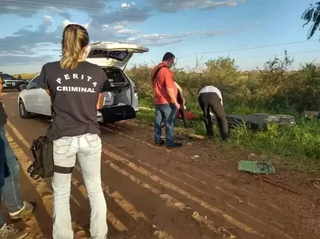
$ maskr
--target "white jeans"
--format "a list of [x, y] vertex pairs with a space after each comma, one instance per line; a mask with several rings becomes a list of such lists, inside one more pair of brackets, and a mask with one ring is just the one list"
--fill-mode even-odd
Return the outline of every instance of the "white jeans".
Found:
[[[91, 237], [97, 239], [106, 239], [108, 230], [106, 214], [107, 212], [107, 207], [101, 184], [101, 152], [102, 148], [100, 136], [93, 134], [87, 134], [73, 137], [63, 137], [53, 142], [54, 160], [54, 165], [62, 167], [75, 167], [76, 157], [79, 162], [90, 202], [91, 211], [90, 224], [90, 229]], [[70, 207], [71, 174], [55, 173], [52, 179], [52, 183], [54, 194], [54, 210], [53, 217], [54, 221], [53, 228], [53, 239], [73, 239], [74, 237], [72, 229]]]

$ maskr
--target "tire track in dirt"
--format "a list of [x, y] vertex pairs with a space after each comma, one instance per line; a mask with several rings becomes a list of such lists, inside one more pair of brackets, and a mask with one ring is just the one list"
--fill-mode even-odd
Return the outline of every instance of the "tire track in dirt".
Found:
[[[30, 148], [30, 145], [26, 142], [28, 141], [23, 138], [23, 137], [13, 125], [9, 122], [8, 126], [9, 125], [11, 129], [11, 131], [12, 129], [15, 133], [17, 137], [22, 143], [22, 144], [28, 148]], [[158, 238], [170, 238], [170, 236], [168, 236], [168, 234], [162, 231], [156, 230], [154, 233], [154, 235], [158, 235]], [[40, 181], [42, 181], [41, 179]]]
[[[106, 153], [103, 157], [102, 176], [109, 211], [108, 222], [110, 229], [110, 239], [117, 238], [158, 238], [167, 239], [171, 237], [175, 239], [182, 238], [202, 239], [213, 238], [223, 238], [223, 234], [232, 238], [259, 238], [260, 236], [244, 232], [223, 218], [202, 206], [212, 206], [242, 223], [248, 224], [254, 230], [268, 238], [317, 238], [305, 231], [300, 224], [303, 219], [295, 218], [299, 209], [294, 209], [292, 215], [288, 215], [291, 211], [279, 204], [277, 200], [271, 200], [263, 194], [256, 197], [252, 191], [255, 187], [248, 191], [248, 185], [234, 185], [229, 183], [229, 174], [224, 176], [225, 171], [220, 172], [218, 177], [213, 167], [217, 167], [217, 163], [211, 165], [204, 155], [203, 159], [210, 166], [206, 169], [198, 167], [200, 160], [190, 160], [188, 147], [182, 149], [181, 152], [159, 149], [148, 143], [150, 134], [147, 129], [132, 129], [121, 123], [120, 126], [112, 127], [106, 132], [103, 128], [102, 137], [103, 147]], [[76, 235], [80, 238], [84, 238], [88, 228], [89, 214], [89, 206], [85, 196], [85, 190], [80, 172], [77, 167], [73, 174], [72, 188], [71, 207]], [[28, 158], [29, 148], [27, 143], [44, 133], [49, 124], [43, 120], [39, 119], [22, 120], [15, 116], [10, 121], [7, 128], [15, 143], [20, 145]], [[51, 190], [47, 181], [36, 186], [36, 190], [41, 192], [42, 197], [47, 197], [45, 204], [50, 204]], [[43, 229], [35, 226], [34, 237], [29, 238], [42, 238], [39, 233], [51, 231], [52, 221], [41, 220], [37, 223], [43, 224], [47, 229]], [[22, 191], [29, 198], [34, 198], [36, 194], [27, 194], [26, 191], [30, 190], [26, 183], [29, 179], [21, 181], [21, 186], [29, 189]], [[291, 196], [295, 203], [299, 203], [303, 197]], [[42, 213], [36, 211], [35, 218], [42, 218]], [[266, 202], [274, 203], [275, 208], [266, 206]], [[6, 109], [8, 111], [16, 109], [9, 104]], [[284, 192], [286, 196], [281, 198], [291, 198], [289, 194]], [[30, 164], [27, 159], [23, 158], [26, 164]], [[46, 206], [50, 212], [50, 205]], [[289, 237], [284, 236], [287, 231]], [[283, 231], [283, 235], [277, 230]], [[289, 202], [288, 206], [294, 204]], [[258, 220], [266, 224], [261, 224]], [[297, 227], [292, 230], [293, 226]]]
[[[15, 130], [15, 134], [17, 134], [17, 138], [26, 146], [30, 147], [30, 146], [23, 137], [9, 121], [9, 125], [14, 132]], [[207, 220], [202, 219], [205, 217], [197, 216], [200, 214], [195, 213], [193, 218], [195, 219], [199, 219], [197, 220], [200, 221], [205, 222], [202, 224], [211, 225], [210, 223], [204, 223], [209, 220]], [[181, 207], [186, 208], [183, 204], [175, 203], [175, 205], [181, 205], [183, 206]], [[148, 174], [149, 177], [153, 175], [149, 174]], [[119, 170], [121, 171], [120, 167], [119, 169], [118, 167], [118, 172]], [[218, 231], [222, 231], [220, 230], [216, 230], [216, 232]], [[159, 180], [160, 179], [156, 177], [156, 179], [157, 179]], [[115, 170], [114, 164], [113, 167]], [[146, 173], [144, 170], [144, 174]], [[115, 157], [115, 155], [112, 156]], [[182, 193], [185, 194], [185, 192]], [[231, 236], [230, 238], [232, 238]], [[105, 152], [105, 149], [104, 150]], [[110, 155], [110, 152], [109, 153]]]
[[[47, 189], [44, 180], [40, 179], [35, 181], [34, 185], [40, 195], [46, 194], [44, 197], [48, 197], [48, 201], [43, 197], [43, 204], [47, 206], [48, 204], [52, 204], [52, 190]], [[118, 218], [116, 218], [108, 209], [108, 222], [112, 224], [117, 231], [122, 232], [128, 230], [121, 222]], [[18, 151], [16, 142], [14, 142], [12, 138], [9, 134], [8, 137], [12, 143], [11, 147], [12, 146], [15, 152], [20, 159], [27, 162], [30, 162], [29, 158], [26, 155], [22, 150]], [[28, 148], [31, 146], [27, 141], [12, 124], [9, 122], [7, 123], [15, 135], [22, 144]], [[75, 235], [79, 238], [87, 238], [87, 233], [85, 233], [82, 227], [73, 222], [73, 226], [75, 231]], [[153, 234], [160, 239], [174, 239], [168, 233], [162, 230], [154, 230]], [[87, 199], [86, 191], [84, 185], [80, 183], [75, 179], [73, 178], [72, 182], [75, 187], [80, 191], [83, 197]], [[133, 209], [132, 205], [122, 198], [122, 202], [129, 208]], [[126, 212], [132, 215], [136, 216], [143, 213], [137, 213], [134, 208], [133, 215], [129, 210], [129, 213], [126, 209]], [[71, 197], [80, 207], [80, 203], [77, 202], [77, 198], [79, 199], [79, 197], [75, 197], [72, 194]], [[52, 206], [50, 209], [46, 208], [49, 215], [52, 219]], [[21, 163], [24, 172], [27, 171], [27, 164]], [[104, 190], [107, 194], [110, 198], [110, 193], [108, 193], [108, 189], [106, 188]], [[35, 228], [36, 223], [33, 223], [32, 228]], [[157, 226], [153, 224], [153, 228], [157, 228]], [[35, 237], [32, 233], [30, 238]], [[45, 238], [43, 234], [40, 237]], [[45, 190], [41, 190], [41, 188], [45, 188]], [[76, 169], [80, 170], [77, 166]], [[117, 194], [119, 199], [119, 194]]]
[[[199, 189], [191, 184], [184, 181], [166, 172], [161, 169], [158, 169], [152, 166], [147, 163], [133, 157], [133, 156], [123, 152], [123, 151], [119, 150], [108, 144], [108, 148], [109, 147], [113, 149], [113, 151], [117, 151], [121, 154], [125, 155], [127, 158], [134, 159], [143, 165], [151, 169], [156, 172], [159, 172], [167, 177], [172, 179], [179, 183], [184, 185], [196, 191], [201, 195], [201, 194], [206, 196], [207, 197], [213, 198], [219, 202], [219, 204], [223, 202], [217, 197], [213, 195], [214, 193], [209, 191], [205, 192], [204, 191]], [[280, 230], [284, 228], [283, 227], [277, 228], [271, 225], [267, 225], [266, 223], [251, 215], [243, 211], [242, 211], [229, 203], [225, 201], [226, 205], [233, 210], [246, 216], [254, 221], [256, 221], [265, 226], [270, 228], [280, 234], [281, 234], [287, 238], [291, 239], [293, 238]], [[237, 201], [233, 200], [233, 203], [237, 202], [242, 201], [239, 197], [224, 190], [217, 186], [213, 185], [216, 189], [220, 191], [224, 194], [225, 194], [231, 198], [234, 197]], [[122, 161], [127, 164], [133, 163], [131, 162], [127, 159], [123, 158], [119, 160]], [[252, 203], [248, 204], [248, 205], [253, 207], [256, 209], [260, 210], [256, 205]], [[279, 226], [279, 224], [275, 224], [275, 226]], [[107, 152], [108, 155], [112, 152]], [[212, 187], [211, 190], [212, 191]]]
[[[228, 183], [221, 184], [220, 188], [222, 187], [237, 195], [244, 195], [248, 200], [241, 200], [239, 205], [237, 207], [243, 207], [243, 201], [248, 205], [258, 210], [258, 215], [262, 214], [262, 212], [265, 212], [264, 218], [266, 222], [273, 224], [283, 231], [284, 234], [289, 234], [300, 235], [302, 239], [306, 236], [298, 229], [300, 224], [307, 228], [310, 232], [314, 233], [311, 227], [304, 223], [302, 225], [302, 221], [309, 220], [317, 220], [317, 214], [312, 207], [313, 203], [307, 206], [309, 199], [305, 196], [297, 196], [275, 188], [265, 185], [267, 189], [266, 192], [279, 192], [274, 195], [269, 195], [265, 193], [261, 195], [257, 195], [253, 189], [257, 187], [250, 188], [247, 186], [254, 186], [246, 183], [241, 187]], [[129, 147], [124, 145], [119, 142], [111, 141], [113, 145], [119, 147], [123, 150], [127, 150], [133, 156], [138, 157], [143, 155], [139, 154], [142, 143], [148, 146], [148, 142], [144, 143], [142, 138], [136, 138], [130, 135], [131, 130], [128, 130], [129, 137], [125, 134], [125, 130], [122, 129], [121, 132], [117, 132], [114, 128], [108, 130], [115, 133], [135, 141], [138, 142], [131, 147]], [[308, 218], [302, 219], [295, 207], [291, 207], [291, 204], [282, 204], [293, 198], [299, 199], [299, 203], [301, 203], [308, 207], [311, 211], [309, 217], [314, 217], [314, 219]], [[199, 178], [203, 177], [201, 181], [214, 182], [221, 181], [219, 177], [211, 177], [216, 174], [213, 172], [209, 175], [207, 175], [207, 170], [196, 168], [198, 167], [193, 167], [193, 173]], [[174, 160], [166, 160], [169, 161], [164, 165], [155, 164], [157, 168], [166, 167], [167, 172], [168, 170], [167, 166], [174, 161]], [[185, 161], [187, 165], [191, 158], [187, 156], [182, 159], [178, 158], [174, 158], [175, 161]], [[230, 175], [219, 172], [221, 177], [226, 176], [223, 181], [229, 178]], [[163, 152], [167, 150], [157, 148], [156, 152]], [[143, 134], [139, 130], [136, 135]], [[144, 161], [147, 161], [147, 157], [143, 156]], [[176, 168], [183, 168], [183, 166], [181, 165]], [[251, 217], [257, 217], [254, 213]], [[157, 153], [160, 156], [165, 154]], [[241, 173], [241, 177], [246, 176]], [[254, 205], [260, 201], [259, 205]], [[239, 194], [239, 191], [243, 191], [244, 192]], [[151, 142], [151, 133], [149, 139]], [[195, 165], [193, 161], [191, 165]], [[261, 188], [257, 190], [261, 192]], [[276, 206], [276, 204], [280, 204], [280, 206]], [[207, 176], [204, 179], [203, 175]], [[278, 199], [283, 198], [282, 201]], [[236, 174], [240, 174], [237, 171]], [[217, 185], [215, 183], [211, 185]], [[226, 188], [225, 185], [229, 185]], [[144, 154], [148, 152], [145, 151]], [[248, 175], [247, 177], [252, 177]], [[266, 207], [268, 205], [268, 210]]]
[[[15, 127], [15, 126], [12, 125], [10, 121], [8, 124], [11, 129], [15, 133], [17, 138], [28, 148], [30, 148], [30, 144], [26, 142], [28, 141], [25, 139], [24, 138], [18, 131]], [[198, 217], [193, 217], [196, 219], [201, 220], [201, 218], [204, 218], [199, 215]], [[164, 236], [162, 235], [166, 235], [166, 233], [158, 233], [158, 234]], [[176, 203], [175, 205], [180, 205]], [[206, 220], [202, 220], [203, 221], [208, 221]], [[194, 214], [197, 215], [199, 214]], [[52, 197], [51, 198], [52, 200]], [[208, 226], [208, 223], [207, 224]], [[212, 226], [211, 227], [212, 229]], [[218, 233], [218, 230], [217, 231]], [[220, 230], [219, 231], [220, 233]]]
[[[319, 219], [319, 214], [317, 208], [319, 208], [319, 203], [313, 199], [306, 195], [295, 195], [279, 188], [264, 184], [262, 189], [255, 179], [251, 175], [237, 172], [236, 167], [236, 162], [234, 159], [231, 163], [228, 161], [221, 162], [217, 160], [211, 161], [207, 161], [204, 156], [208, 155], [225, 154], [229, 150], [224, 158], [235, 156], [235, 153], [231, 154], [229, 149], [223, 149], [205, 140], [203, 141], [192, 141], [179, 150], [186, 152], [190, 155], [197, 153], [197, 149], [204, 152], [201, 160], [190, 160], [190, 156], [185, 154], [184, 158], [177, 157], [172, 160], [167, 160], [167, 164], [156, 164], [149, 160], [153, 164], [158, 168], [165, 167], [168, 172], [168, 165], [175, 161], [184, 162], [188, 167], [192, 169], [190, 174], [197, 175], [198, 181], [206, 182], [210, 182], [210, 185], [215, 185], [219, 182], [219, 187], [236, 194], [242, 198], [241, 202], [237, 207], [243, 207], [245, 203], [259, 211], [259, 216], [264, 211], [264, 217], [266, 222], [274, 224], [285, 233], [293, 235], [299, 235], [299, 238], [305, 238], [305, 234], [301, 231], [301, 227], [309, 233], [313, 234], [312, 238], [318, 238], [319, 230], [311, 225], [316, 224]], [[132, 147], [125, 146], [119, 142], [116, 142], [116, 146], [121, 147], [130, 154], [139, 155], [144, 161], [148, 161], [143, 155], [138, 153], [141, 143], [148, 145], [148, 141], [152, 141], [151, 126], [149, 133], [146, 129], [147, 125], [140, 124], [139, 128], [143, 130], [136, 129], [134, 134], [130, 127], [131, 123], [118, 123], [123, 127], [120, 131], [120, 127], [111, 126], [110, 132], [115, 132], [124, 137], [138, 142]], [[312, 195], [315, 199], [319, 198], [317, 192], [303, 188], [303, 191], [308, 191], [308, 195]], [[209, 149], [219, 151], [214, 154], [208, 153]], [[176, 167], [176, 172], [185, 167], [181, 165]], [[157, 152], [164, 152], [165, 150], [157, 148]], [[194, 144], [195, 149], [191, 150], [191, 144]], [[196, 183], [200, 187], [206, 184]], [[277, 175], [281, 177], [280, 169]], [[239, 160], [244, 159], [240, 157], [235, 157]], [[139, 137], [134, 137], [134, 135], [139, 135]], [[225, 165], [230, 165], [227, 169]], [[196, 181], [192, 182], [194, 186]], [[119, 128], [120, 132], [116, 132]], [[206, 169], [210, 169], [211, 173]], [[114, 141], [111, 142], [114, 146]]]

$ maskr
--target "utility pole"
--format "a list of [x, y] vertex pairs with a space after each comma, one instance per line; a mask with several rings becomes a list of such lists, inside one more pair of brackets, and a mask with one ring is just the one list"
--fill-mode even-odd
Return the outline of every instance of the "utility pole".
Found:
[[196, 73], [198, 73], [198, 68], [199, 64], [198, 59], [198, 52], [196, 55]]

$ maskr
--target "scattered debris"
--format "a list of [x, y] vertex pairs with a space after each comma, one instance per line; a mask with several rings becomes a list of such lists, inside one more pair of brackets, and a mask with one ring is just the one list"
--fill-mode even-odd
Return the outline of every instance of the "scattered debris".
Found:
[[191, 159], [196, 159], [200, 157], [200, 155], [195, 155], [191, 156]]
[[314, 186], [318, 189], [320, 189], [320, 187], [317, 183], [313, 183]]
[[204, 136], [191, 133], [192, 134], [188, 134], [188, 135], [191, 139], [195, 139], [202, 140], [206, 138]]
[[270, 177], [271, 176], [265, 175], [259, 175], [259, 178], [263, 181], [270, 184], [281, 188], [289, 191], [296, 194], [301, 195], [302, 195], [302, 193], [295, 189], [294, 188], [294, 187], [288, 184], [278, 180]]
[[271, 162], [267, 162], [249, 161], [245, 161], [243, 160], [238, 162], [238, 170], [252, 173], [257, 174], [275, 174], [275, 169]]
[[319, 111], [304, 111], [303, 114], [304, 117], [308, 119], [320, 119], [320, 115]]
[[257, 156], [253, 153], [252, 153], [248, 155], [248, 158], [249, 160], [255, 158]]

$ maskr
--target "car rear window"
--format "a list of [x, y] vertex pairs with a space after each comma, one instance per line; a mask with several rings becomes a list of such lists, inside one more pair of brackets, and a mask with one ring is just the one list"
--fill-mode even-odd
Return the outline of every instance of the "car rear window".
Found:
[[104, 71], [105, 71], [109, 82], [112, 83], [126, 83], [126, 80], [124, 74], [121, 72], [122, 71], [116, 68], [105, 68]]

